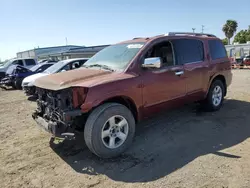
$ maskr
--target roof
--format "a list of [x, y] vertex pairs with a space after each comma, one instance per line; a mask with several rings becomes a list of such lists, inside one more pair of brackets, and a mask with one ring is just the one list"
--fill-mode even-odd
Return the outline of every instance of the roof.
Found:
[[92, 52], [97, 52], [111, 45], [97, 45], [99, 46], [95, 46], [83, 47], [75, 48], [71, 49], [67, 52], [65, 53], [77, 53]]
[[31, 51], [42, 50], [50, 49], [61, 48], [76, 48], [83, 47], [85, 46], [73, 45], [61, 45], [63, 46], [58, 46], [46, 47], [38, 48], [40, 47], [32, 49], [18, 52], [16, 53], [22, 53]]
[[182, 32], [169, 32], [169, 33], [158, 35], [150, 37], [137, 37], [130, 40], [124, 41], [119, 43], [134, 43], [139, 42], [137, 43], [144, 42], [145, 42], [159, 38], [167, 37], [172, 38], [177, 38], [175, 37], [182, 38], [188, 37], [191, 38], [218, 38], [215, 35], [203, 33], [198, 33]]
[[90, 58], [74, 58], [70, 59], [62, 60], [64, 63], [68, 63], [73, 61], [82, 60], [88, 60]]
[[15, 60], [19, 60], [32, 59], [37, 59], [32, 57], [31, 57], [28, 57], [24, 58], [13, 58], [8, 60], [14, 61]]
[[71, 47], [76, 48], [80, 47], [84, 47], [85, 46], [73, 45], [63, 45], [61, 46], [57, 46], [49, 47], [35, 48], [34, 47], [35, 51], [37, 49], [45, 49], [58, 48]]

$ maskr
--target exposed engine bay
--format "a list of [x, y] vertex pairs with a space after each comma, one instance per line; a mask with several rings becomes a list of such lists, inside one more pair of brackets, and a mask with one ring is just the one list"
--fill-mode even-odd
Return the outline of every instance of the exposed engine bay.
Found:
[[73, 110], [73, 105], [72, 92], [71, 88], [62, 90], [56, 91], [49, 90], [38, 88], [37, 87], [38, 101], [37, 99], [38, 108], [37, 110], [41, 116], [47, 120], [58, 122], [65, 124], [65, 120], [64, 113], [65, 112]]
[[47, 131], [57, 136], [68, 135], [72, 135], [77, 131], [81, 131], [84, 126], [86, 119], [87, 114], [83, 114], [80, 108], [80, 104], [82, 104], [84, 100], [84, 96], [85, 88], [69, 88], [61, 90], [56, 91], [40, 88], [38, 86], [37, 91], [38, 98], [37, 101], [38, 108], [32, 115], [33, 119], [43, 128]]

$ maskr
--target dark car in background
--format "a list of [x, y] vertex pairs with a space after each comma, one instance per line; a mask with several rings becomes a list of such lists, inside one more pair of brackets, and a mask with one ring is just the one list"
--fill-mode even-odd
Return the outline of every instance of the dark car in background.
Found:
[[10, 66], [15, 65], [19, 65], [29, 69], [38, 64], [36, 59], [32, 58], [16, 58], [14, 59], [9, 60], [5, 63], [0, 65], [0, 79], [4, 78], [6, 74], [6, 72]]
[[14, 88], [15, 89], [22, 89], [21, 84], [24, 78], [31, 75], [42, 72], [55, 63], [42, 63], [34, 66], [30, 69], [24, 67], [19, 65], [13, 65], [11, 66], [7, 69], [5, 77], [1, 79], [0, 84], [2, 86], [10, 86]]
[[248, 55], [244, 57], [243, 60], [243, 64], [246, 65], [250, 65], [250, 55]]

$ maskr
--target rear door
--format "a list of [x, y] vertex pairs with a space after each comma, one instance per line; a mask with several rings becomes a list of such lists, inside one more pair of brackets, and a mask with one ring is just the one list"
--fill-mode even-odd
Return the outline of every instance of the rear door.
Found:
[[189, 98], [188, 99], [193, 101], [198, 100], [203, 97], [204, 93], [203, 89], [204, 87], [204, 83], [207, 83], [207, 80], [209, 76], [209, 63], [205, 54], [205, 43], [202, 41], [198, 39], [178, 39], [173, 41], [174, 46], [175, 50], [176, 60], [178, 64], [183, 65], [185, 78], [186, 78], [186, 88], [187, 96], [189, 96]]

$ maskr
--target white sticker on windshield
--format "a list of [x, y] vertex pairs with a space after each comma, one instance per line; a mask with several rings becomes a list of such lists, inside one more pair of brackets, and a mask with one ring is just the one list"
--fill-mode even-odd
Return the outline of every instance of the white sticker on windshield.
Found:
[[126, 47], [128, 48], [135, 48], [139, 49], [144, 45], [140, 44], [131, 44]]

